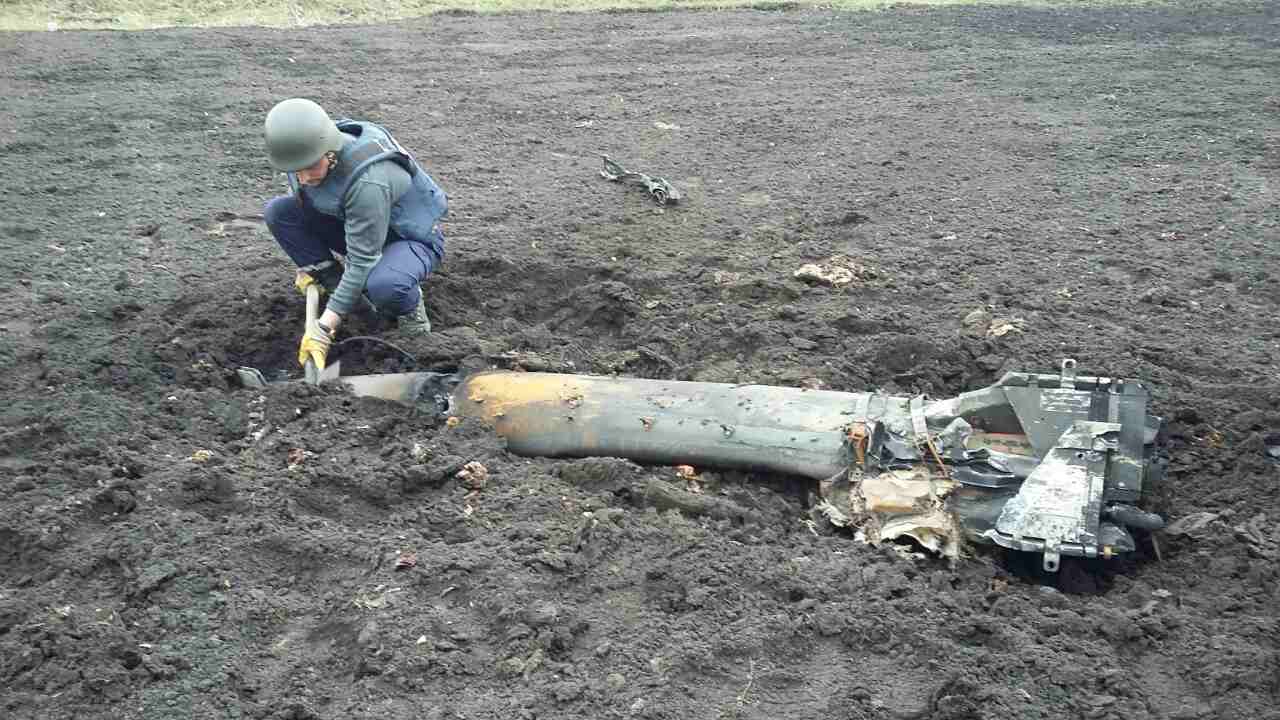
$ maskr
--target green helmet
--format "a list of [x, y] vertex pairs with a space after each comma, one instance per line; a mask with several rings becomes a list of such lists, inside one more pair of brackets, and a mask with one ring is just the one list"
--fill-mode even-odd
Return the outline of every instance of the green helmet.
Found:
[[327, 152], [340, 150], [342, 144], [341, 133], [324, 109], [310, 99], [294, 98], [278, 102], [268, 114], [265, 121], [265, 140], [270, 162], [279, 171], [294, 172], [312, 166]]

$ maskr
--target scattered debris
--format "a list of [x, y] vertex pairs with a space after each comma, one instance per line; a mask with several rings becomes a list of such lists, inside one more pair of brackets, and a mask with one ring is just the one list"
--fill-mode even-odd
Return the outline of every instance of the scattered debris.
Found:
[[379, 585], [371, 589], [360, 588], [352, 601], [352, 605], [363, 610], [378, 609], [387, 605], [392, 594], [401, 592], [401, 588], [389, 588], [385, 585]]
[[987, 309], [981, 308], [970, 311], [961, 321], [962, 332], [967, 335], [975, 337], [984, 337], [991, 325], [993, 317], [991, 313]]
[[681, 129], [681, 125], [673, 124], [660, 121], [654, 121], [654, 127], [661, 130], [677, 130]]
[[645, 483], [641, 497], [646, 503], [655, 507], [660, 511], [677, 510], [686, 515], [693, 516], [706, 516], [717, 519], [741, 522], [752, 515], [747, 508], [730, 500], [687, 491], [660, 480], [651, 479]]
[[837, 256], [820, 263], [807, 263], [796, 269], [793, 273], [793, 277], [810, 284], [824, 284], [835, 287], [846, 285], [856, 281], [873, 279], [879, 276], [879, 272], [847, 257]]
[[604, 166], [600, 173], [605, 179], [616, 182], [628, 181], [643, 185], [655, 201], [661, 205], [673, 204], [679, 201], [681, 197], [680, 192], [663, 177], [652, 177], [643, 173], [628, 171], [604, 154], [603, 159]]
[[994, 338], [1002, 337], [1011, 333], [1022, 333], [1024, 328], [1025, 321], [1023, 318], [997, 318], [992, 321], [987, 333], [987, 337]]
[[[815, 507], [817, 513], [825, 517], [833, 526], [842, 528], [847, 527], [852, 523], [852, 519], [835, 505], [828, 500], [823, 498]], [[865, 535], [862, 540], [865, 541]]]
[[713, 283], [714, 282], [719, 285], [728, 284], [738, 282], [741, 278], [741, 273], [718, 270], [712, 274]]
[[294, 469], [301, 465], [310, 454], [304, 448], [293, 448], [288, 451], [287, 458], [287, 465], [290, 470]]
[[676, 465], [675, 470], [676, 476], [684, 480], [686, 491], [696, 494], [703, 494], [703, 488], [701, 479], [697, 470], [692, 465]]
[[204, 463], [213, 458], [214, 454], [212, 451], [205, 449], [198, 449], [188, 458], [191, 462], [200, 463]]
[[397, 558], [394, 568], [398, 570], [408, 569], [416, 566], [418, 560], [416, 553], [406, 550], [401, 550]]
[[1199, 438], [1206, 446], [1217, 449], [1222, 449], [1225, 445], [1225, 435], [1220, 431], [1210, 426], [1209, 431], [1204, 437]]
[[1208, 512], [1198, 512], [1180, 518], [1172, 522], [1163, 531], [1170, 536], [1187, 536], [1194, 537], [1202, 535], [1207, 527], [1219, 518], [1219, 514]]
[[1266, 513], [1259, 513], [1246, 522], [1233, 527], [1235, 538], [1246, 545], [1249, 553], [1252, 557], [1264, 559], [1273, 559], [1280, 554], [1280, 544], [1272, 532], [1272, 523], [1268, 523]]
[[[415, 442], [411, 449], [411, 455], [415, 461], [421, 462], [429, 458], [431, 454], [426, 448], [419, 443]], [[450, 420], [457, 419], [451, 417]]]
[[998, 338], [1014, 333], [1023, 333], [1025, 325], [1025, 319], [1016, 317], [995, 317], [988, 308], [978, 308], [968, 313], [961, 321], [961, 332], [965, 335], [977, 338]]
[[943, 509], [945, 498], [955, 486], [949, 481], [914, 468], [901, 470], [889, 470], [878, 475], [862, 477], [854, 489], [854, 510], [868, 517], [868, 522], [862, 525], [869, 543], [878, 544], [887, 541], [909, 538], [930, 551], [955, 560], [959, 557], [961, 544], [961, 530], [955, 519]]
[[483, 490], [487, 485], [489, 472], [486, 467], [478, 461], [472, 461], [467, 463], [456, 475], [457, 479], [461, 481], [464, 486], [474, 490]]
[[854, 273], [849, 269], [841, 267], [827, 267], [811, 263], [803, 265], [792, 273], [794, 278], [807, 282], [825, 284], [837, 287], [851, 283], [855, 278]]

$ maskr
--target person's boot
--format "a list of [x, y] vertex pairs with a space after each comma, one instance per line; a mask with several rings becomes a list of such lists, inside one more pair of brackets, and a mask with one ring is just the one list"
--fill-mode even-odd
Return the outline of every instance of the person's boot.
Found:
[[408, 337], [418, 337], [430, 334], [431, 330], [431, 324], [426, 312], [424, 295], [421, 293], [417, 305], [412, 311], [397, 318], [397, 334]]

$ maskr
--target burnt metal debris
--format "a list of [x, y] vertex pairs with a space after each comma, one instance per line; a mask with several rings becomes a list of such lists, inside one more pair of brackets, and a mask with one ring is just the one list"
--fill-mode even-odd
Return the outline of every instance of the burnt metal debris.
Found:
[[1164, 521], [1136, 507], [1144, 484], [1160, 471], [1154, 447], [1161, 421], [1147, 412], [1148, 393], [1137, 381], [1077, 375], [1075, 361], [1065, 359], [1058, 374], [1008, 373], [993, 385], [945, 400], [776, 387], [529, 373], [481, 373], [465, 379], [453, 394], [453, 413], [489, 421], [515, 454], [556, 457], [613, 456], [651, 463], [765, 470], [806, 476], [819, 481], [823, 510], [832, 523], [859, 529], [872, 543], [906, 537], [945, 556], [958, 557], [963, 541], [984, 541], [1019, 551], [1043, 553], [1045, 571], [1057, 571], [1062, 555], [1109, 558], [1136, 550], [1132, 529], [1157, 530]]
[[603, 155], [603, 168], [600, 172], [601, 176], [608, 180], [616, 182], [629, 182], [643, 186], [655, 201], [661, 205], [675, 204], [680, 200], [681, 196], [677, 188], [663, 177], [655, 177], [642, 173], [629, 171], [611, 159], [607, 155]]
[[779, 387], [492, 370], [464, 377], [429, 373], [340, 378], [353, 392], [426, 407], [443, 415], [477, 418], [491, 425], [516, 455], [552, 457], [621, 457], [644, 463], [779, 472], [816, 479], [822, 499], [816, 509], [834, 525], [849, 528], [874, 543], [907, 538], [945, 557], [958, 558], [966, 542], [990, 543], [1014, 550], [1042, 554], [1045, 571], [1056, 572], [1062, 556], [1113, 558], [1136, 550], [1133, 532], [1161, 529], [1163, 519], [1137, 507], [1143, 491], [1161, 472], [1156, 440], [1163, 420], [1148, 413], [1148, 391], [1135, 380], [1078, 375], [1075, 361], [1067, 359], [1056, 374], [1009, 372], [993, 385], [945, 399]]

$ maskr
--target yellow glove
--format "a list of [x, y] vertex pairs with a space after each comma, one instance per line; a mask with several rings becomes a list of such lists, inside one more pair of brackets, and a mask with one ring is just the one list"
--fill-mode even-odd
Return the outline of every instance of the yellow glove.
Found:
[[309, 324], [301, 340], [298, 356], [299, 365], [305, 366], [308, 360], [313, 360], [317, 370], [324, 370], [326, 363], [327, 354], [332, 345], [332, 332], [319, 322], [315, 321]]
[[310, 274], [302, 270], [298, 270], [295, 275], [295, 287], [301, 294], [305, 295], [308, 287], [315, 284], [323, 296], [325, 291], [323, 287], [317, 284], [317, 280]]

